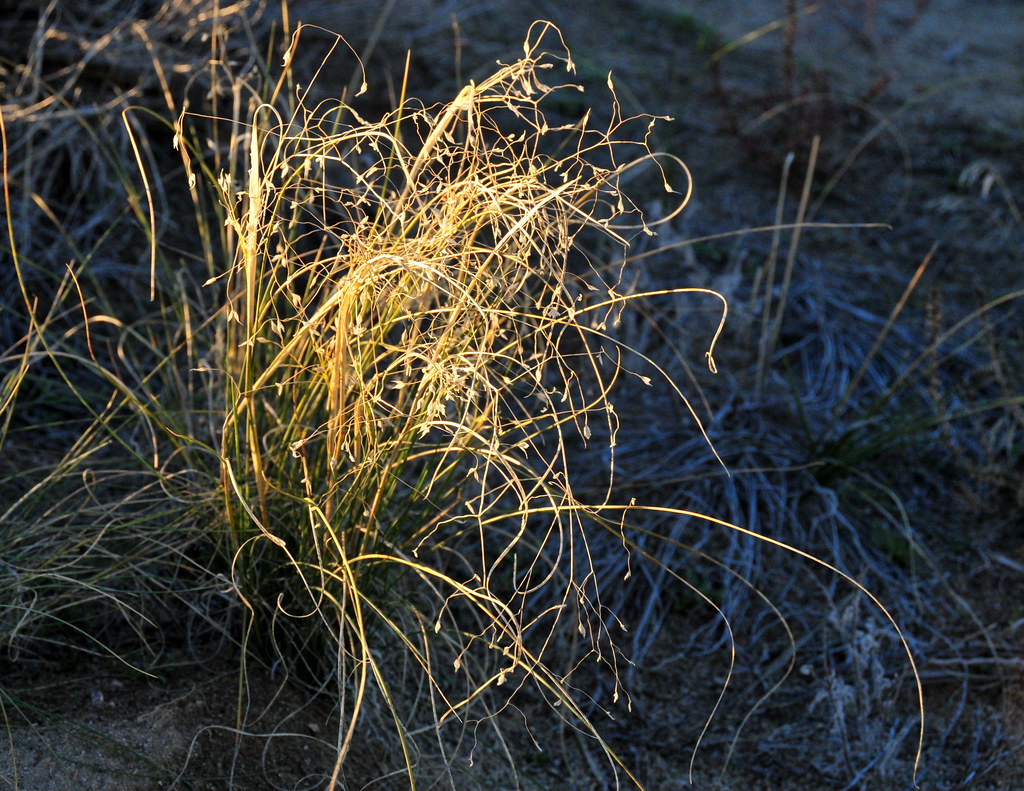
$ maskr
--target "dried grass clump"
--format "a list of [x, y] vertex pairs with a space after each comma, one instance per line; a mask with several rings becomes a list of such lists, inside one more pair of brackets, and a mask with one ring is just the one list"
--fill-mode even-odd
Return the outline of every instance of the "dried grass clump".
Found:
[[[610, 524], [596, 513], [608, 495], [587, 504], [575, 494], [569, 454], [601, 436], [607, 444], [606, 478], [612, 477], [617, 416], [608, 394], [621, 372], [617, 346], [607, 328], [633, 298], [616, 292], [620, 273], [596, 268], [587, 258], [647, 228], [620, 186], [644, 164], [682, 209], [690, 190], [685, 168], [671, 157], [655, 158], [643, 142], [653, 118], [623, 119], [616, 109], [607, 127], [552, 127], [542, 104], [555, 89], [541, 79], [572, 60], [544, 55], [541, 42], [558, 36], [549, 25], [537, 25], [522, 56], [438, 108], [407, 101], [377, 124], [362, 120], [344, 100], [310, 106], [293, 100], [290, 71], [265, 90], [224, 66], [235, 114], [215, 122], [183, 112], [174, 130], [190, 179], [205, 287], [196, 287], [163, 218], [171, 202], [151, 175], [154, 158], [131, 112], [126, 127], [149, 190], [130, 199], [151, 241], [152, 309], [127, 321], [78, 266], [70, 268], [49, 311], [40, 309], [31, 276], [35, 259], [10, 236], [28, 337], [18, 358], [42, 369], [89, 418], [82, 436], [5, 511], [6, 523], [23, 529], [5, 548], [11, 571], [3, 605], [8, 650], [48, 641], [116, 653], [124, 622], [154, 657], [162, 651], [166, 611], [184, 607], [207, 634], [237, 625], [220, 600], [227, 582], [249, 612], [238, 638], [249, 655], [338, 697], [341, 716], [335, 781], [361, 727], [389, 718], [409, 782], [437, 763], [422, 758], [462, 737], [424, 738], [426, 725], [460, 720], [465, 730], [491, 719], [525, 685], [594, 734], [567, 677], [573, 664], [590, 655], [616, 666], [588, 540]], [[668, 187], [669, 170], [683, 182], [679, 193]], [[8, 225], [20, 223], [8, 198]]]
[[631, 298], [616, 293], [617, 274], [593, 269], [579, 250], [581, 234], [593, 232], [623, 244], [617, 222], [636, 211], [619, 186], [624, 174], [644, 162], [658, 164], [640, 137], [637, 143], [622, 135], [630, 122], [615, 116], [607, 129], [548, 126], [543, 101], [554, 89], [541, 78], [571, 60], [546, 57], [540, 47], [551, 26], [536, 25], [520, 60], [465, 88], [449, 105], [425, 108], [408, 101], [378, 123], [365, 122], [342, 101], [283, 111], [267, 103], [255, 108], [235, 170], [216, 181], [227, 216], [231, 268], [206, 285], [224, 290], [206, 386], [225, 397], [219, 443], [228, 553], [237, 587], [251, 609], [253, 630], [271, 638], [285, 666], [325, 683], [325, 672], [340, 680], [345, 711], [339, 766], [359, 726], [366, 693], [375, 688], [398, 722], [411, 778], [415, 718], [399, 709], [409, 664], [425, 674], [431, 719], [486, 720], [509, 698], [486, 693], [531, 682], [575, 719], [586, 721], [564, 676], [567, 658], [557, 652], [569, 633], [586, 636], [587, 652], [612, 661], [597, 577], [587, 551], [589, 530], [605, 528], [575, 494], [568, 450], [599, 432], [614, 445], [615, 409], [608, 395], [619, 373], [616, 348], [604, 328]]

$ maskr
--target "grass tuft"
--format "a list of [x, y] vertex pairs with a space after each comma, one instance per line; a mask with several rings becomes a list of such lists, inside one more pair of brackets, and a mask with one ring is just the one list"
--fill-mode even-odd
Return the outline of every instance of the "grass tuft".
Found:
[[[653, 174], [680, 211], [689, 197], [689, 174], [677, 159], [651, 154], [644, 141], [655, 118], [613, 114], [607, 124], [552, 125], [544, 115], [549, 96], [575, 86], [547, 84], [574, 67], [555, 28], [540, 22], [531, 29], [522, 58], [467, 86], [448, 104], [428, 108], [408, 99], [380, 121], [366, 121], [346, 101], [290, 102], [276, 89], [265, 102], [253, 91], [250, 115], [227, 120], [233, 130], [229, 156], [211, 164], [194, 132], [196, 117], [184, 113], [175, 128], [201, 224], [209, 215], [203, 189], [216, 192], [224, 229], [204, 228], [212, 270], [190, 315], [177, 344], [192, 368], [172, 390], [187, 396], [181, 412], [164, 408], [150, 419], [215, 489], [192, 499], [212, 505], [218, 552], [248, 613], [242, 642], [281, 672], [336, 694], [343, 712], [333, 784], [364, 723], [387, 711], [410, 783], [415, 783], [426, 722], [485, 723], [526, 685], [596, 735], [567, 678], [569, 669], [587, 655], [617, 667], [598, 573], [588, 550], [589, 534], [607, 529], [598, 511], [607, 499], [584, 503], [577, 493], [569, 457], [578, 448], [604, 441], [607, 488], [613, 475], [617, 415], [611, 396], [624, 350], [609, 329], [629, 303], [644, 296], [617, 291], [623, 274], [589, 264], [590, 250], [626, 245], [626, 234], [651, 233], [625, 190], [626, 175]], [[206, 440], [181, 425], [196, 419], [197, 402], [211, 409]], [[408, 673], [414, 669], [426, 679], [420, 701], [409, 702]], [[563, 54], [545, 53], [552, 39]]]

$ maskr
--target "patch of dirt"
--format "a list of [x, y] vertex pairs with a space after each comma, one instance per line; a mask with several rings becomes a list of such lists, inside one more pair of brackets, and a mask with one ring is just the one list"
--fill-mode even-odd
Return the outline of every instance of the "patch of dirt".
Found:
[[[265, 669], [250, 673], [250, 686], [240, 690], [237, 663], [213, 659], [197, 664], [192, 660], [183, 666], [154, 668], [151, 679], [123, 665], [100, 663], [65, 669], [31, 663], [32, 675], [8, 667], [2, 676], [10, 697], [3, 703], [11, 739], [0, 744], [0, 787], [28, 789], [92, 789], [108, 791], [149, 791], [158, 787], [202, 791], [234, 787], [258, 789], [322, 787], [334, 764], [335, 754], [331, 738], [338, 725], [323, 702], [277, 681]], [[373, 766], [372, 757], [363, 753], [348, 769]]]

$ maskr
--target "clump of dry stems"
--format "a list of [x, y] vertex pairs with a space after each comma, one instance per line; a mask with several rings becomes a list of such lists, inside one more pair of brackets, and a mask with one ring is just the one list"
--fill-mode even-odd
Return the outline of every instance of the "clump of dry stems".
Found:
[[[586, 722], [565, 679], [566, 658], [557, 651], [566, 633], [582, 635], [586, 653], [614, 660], [597, 578], [587, 552], [589, 532], [606, 526], [575, 493], [568, 449], [601, 434], [614, 447], [616, 418], [610, 392], [620, 372], [616, 343], [605, 330], [632, 298], [616, 292], [619, 274], [589, 265], [579, 243], [624, 245], [624, 234], [648, 230], [621, 186], [624, 174], [645, 164], [682, 209], [690, 191], [685, 168], [671, 157], [655, 157], [642, 141], [653, 119], [612, 117], [607, 127], [548, 125], [543, 103], [572, 60], [544, 55], [541, 43], [558, 31], [538, 23], [527, 40], [522, 58], [463, 90], [447, 105], [426, 108], [408, 100], [379, 122], [364, 121], [347, 102], [261, 101], [245, 121], [235, 160], [215, 180], [225, 213], [227, 269], [206, 282], [223, 300], [212, 321], [188, 341], [209, 358], [198, 370], [224, 417], [216, 434], [225, 527], [222, 549], [231, 560], [233, 582], [249, 607], [252, 632], [272, 641], [288, 669], [336, 678], [345, 706], [337, 772], [360, 724], [364, 697], [375, 688], [406, 735], [413, 730], [392, 674], [409, 663], [426, 673], [433, 717], [489, 718], [509, 695], [489, 695], [494, 688], [532, 683], [577, 719]], [[189, 148], [189, 119], [183, 116], [176, 136], [191, 173], [200, 152]], [[410, 779], [415, 749], [402, 737]], [[669, 168], [682, 181], [678, 192], [667, 183]]]

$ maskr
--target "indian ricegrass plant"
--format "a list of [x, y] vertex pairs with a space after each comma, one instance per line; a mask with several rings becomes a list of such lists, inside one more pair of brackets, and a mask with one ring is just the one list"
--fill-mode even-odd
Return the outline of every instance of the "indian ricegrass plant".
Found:
[[[407, 99], [381, 121], [366, 121], [345, 101], [258, 102], [230, 146], [238, 154], [220, 174], [205, 170], [224, 208], [226, 268], [206, 282], [224, 302], [190, 344], [207, 347], [198, 373], [223, 401], [215, 453], [220, 469], [224, 552], [236, 587], [250, 611], [248, 635], [271, 651], [277, 666], [320, 684], [337, 682], [343, 713], [334, 783], [361, 724], [368, 694], [375, 691], [394, 719], [411, 782], [415, 779], [414, 721], [400, 711], [404, 668], [411, 662], [428, 681], [431, 719], [489, 719], [526, 680], [593, 732], [565, 677], [577, 657], [562, 655], [566, 631], [589, 645], [583, 652], [616, 664], [593, 561], [588, 555], [588, 521], [607, 526], [573, 491], [572, 454], [599, 434], [607, 438], [607, 477], [612, 475], [616, 418], [610, 391], [620, 374], [619, 351], [606, 329], [632, 298], [616, 291], [618, 275], [591, 264], [585, 253], [649, 230], [621, 186], [643, 164], [682, 209], [689, 195], [688, 173], [677, 159], [653, 155], [644, 142], [654, 118], [623, 119], [615, 103], [608, 124], [549, 125], [543, 103], [557, 89], [542, 79], [573, 62], [542, 52], [550, 24], [532, 28], [522, 58], [465, 87], [451, 103], [429, 108]], [[182, 115], [177, 136], [189, 173], [202, 164]]]

